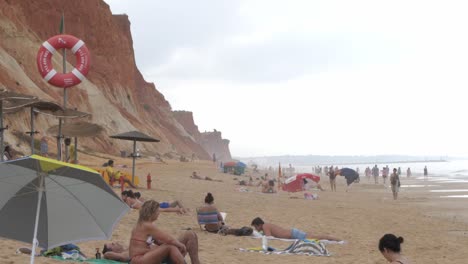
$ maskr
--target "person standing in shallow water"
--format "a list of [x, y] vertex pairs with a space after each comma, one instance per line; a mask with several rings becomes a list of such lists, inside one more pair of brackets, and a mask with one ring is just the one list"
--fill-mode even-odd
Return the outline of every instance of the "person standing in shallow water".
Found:
[[428, 170], [426, 165], [424, 168], [424, 178], [427, 178], [428, 176]]
[[333, 166], [331, 166], [329, 171], [328, 174], [331, 187], [331, 191], [337, 192], [336, 191], [336, 175], [333, 169]]

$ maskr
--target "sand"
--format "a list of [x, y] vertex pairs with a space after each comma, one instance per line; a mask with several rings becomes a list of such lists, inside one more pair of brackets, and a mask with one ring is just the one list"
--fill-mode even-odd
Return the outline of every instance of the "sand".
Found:
[[[156, 225], [172, 234], [179, 234], [185, 228], [190, 228], [198, 234], [200, 250], [200, 258], [203, 263], [348, 263], [387, 263], [377, 249], [378, 240], [384, 233], [393, 233], [404, 237], [403, 252], [413, 263], [468, 263], [468, 204], [466, 199], [440, 198], [441, 193], [430, 193], [429, 189], [438, 188], [459, 189], [468, 188], [468, 184], [452, 183], [445, 183], [435, 187], [403, 188], [397, 201], [393, 201], [390, 189], [369, 182], [364, 178], [346, 194], [344, 185], [345, 181], [343, 177], [338, 178], [337, 192], [330, 192], [327, 178], [322, 179], [322, 185], [328, 190], [323, 192], [316, 191], [320, 196], [319, 200], [304, 200], [301, 193], [262, 194], [257, 187], [248, 187], [253, 192], [239, 192], [234, 178], [242, 179], [242, 177], [219, 173], [211, 162], [170, 162], [166, 164], [152, 162], [144, 158], [137, 161], [137, 175], [145, 176], [150, 172], [153, 178], [152, 189], [140, 188], [143, 197], [163, 201], [180, 199], [192, 212], [182, 216], [172, 213], [161, 214]], [[227, 225], [235, 227], [249, 226], [253, 218], [259, 216], [265, 220], [279, 225], [333, 235], [346, 241], [345, 245], [327, 245], [328, 250], [333, 254], [329, 257], [297, 256], [287, 255], [265, 255], [258, 253], [240, 252], [237, 248], [256, 247], [261, 246], [261, 240], [248, 237], [222, 236], [201, 231], [197, 223], [195, 209], [201, 205], [207, 192], [213, 193], [217, 207], [227, 213]], [[0, 239], [0, 263], [29, 263], [29, 256], [22, 254], [15, 254], [17, 247], [30, 246], [24, 243]], [[114, 231], [112, 240], [128, 244], [130, 231], [138, 216], [138, 211], [132, 211], [122, 219]], [[96, 246], [102, 249], [104, 241], [92, 241], [78, 244], [86, 254], [93, 257]], [[107, 160], [107, 156], [95, 157], [81, 155], [81, 162], [96, 168]], [[192, 171], [197, 171], [199, 175], [223, 180], [223, 182], [213, 182], [188, 178]], [[38, 256], [36, 263], [61, 263], [54, 260]], [[419, 180], [402, 178], [402, 184], [425, 184]], [[281, 241], [274, 241], [270, 244], [277, 248], [285, 247], [290, 243]], [[130, 160], [116, 158], [116, 164], [131, 164]], [[263, 174], [251, 174], [257, 178]]]

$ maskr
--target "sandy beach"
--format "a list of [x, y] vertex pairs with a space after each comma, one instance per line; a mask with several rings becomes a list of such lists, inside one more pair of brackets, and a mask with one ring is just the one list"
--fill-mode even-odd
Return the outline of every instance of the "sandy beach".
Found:
[[[198, 234], [201, 263], [351, 263], [386, 263], [377, 247], [378, 240], [384, 233], [392, 233], [404, 237], [403, 252], [413, 263], [466, 263], [468, 258], [468, 212], [468, 204], [466, 199], [454, 198], [440, 198], [441, 193], [429, 192], [429, 189], [459, 189], [468, 188], [467, 183], [434, 183], [402, 177], [402, 185], [438, 185], [436, 186], [410, 187], [402, 188], [399, 199], [394, 202], [390, 189], [369, 182], [364, 178], [352, 188], [351, 192], [345, 193], [345, 181], [343, 177], [338, 177], [337, 192], [330, 192], [327, 178], [320, 181], [327, 191], [313, 191], [319, 194], [319, 200], [305, 200], [301, 193], [262, 194], [257, 187], [248, 187], [252, 192], [240, 192], [234, 179], [243, 177], [219, 173], [211, 161], [156, 163], [144, 158], [137, 161], [136, 174], [142, 176], [151, 173], [153, 180], [151, 191], [146, 189], [146, 182], [142, 178], [144, 185], [139, 190], [145, 198], [152, 198], [158, 201], [180, 200], [192, 211], [186, 215], [179, 215], [172, 213], [161, 214], [156, 224], [161, 228], [172, 234], [183, 233], [183, 229], [190, 228]], [[242, 252], [237, 249], [261, 246], [261, 240], [248, 237], [222, 236], [201, 231], [197, 223], [195, 209], [201, 205], [207, 192], [213, 193], [217, 207], [227, 214], [226, 224], [233, 227], [249, 226], [253, 218], [259, 216], [265, 220], [286, 227], [295, 227], [301, 229], [330, 234], [345, 240], [346, 244], [333, 244], [326, 247], [333, 254], [329, 257], [286, 255], [266, 255], [258, 253]], [[15, 253], [17, 248], [30, 245], [9, 240], [1, 239], [0, 244], [0, 263], [29, 263], [29, 256]], [[130, 232], [138, 216], [138, 211], [133, 210], [121, 220], [114, 231], [112, 240], [128, 244]], [[78, 244], [83, 252], [90, 257], [94, 256], [95, 248], [101, 248], [106, 241], [91, 241]], [[110, 157], [82, 156], [80, 158], [83, 164], [93, 167], [98, 167]], [[223, 182], [215, 182], [190, 179], [191, 171], [197, 171], [199, 175], [223, 180]], [[289, 242], [273, 241], [269, 244], [279, 249], [287, 247]], [[59, 263], [61, 262], [43, 257], [38, 257], [36, 263]], [[130, 166], [131, 160], [114, 157], [117, 165], [125, 164]], [[261, 172], [251, 176], [261, 177]]]

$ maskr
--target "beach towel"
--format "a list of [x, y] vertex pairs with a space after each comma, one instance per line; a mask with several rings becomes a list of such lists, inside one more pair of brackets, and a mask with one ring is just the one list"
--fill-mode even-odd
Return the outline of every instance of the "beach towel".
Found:
[[267, 251], [266, 251], [261, 248], [239, 248], [240, 251], [245, 252], [258, 252], [263, 254], [294, 255], [318, 256], [330, 256], [330, 254], [326, 248], [324, 244], [319, 241], [315, 240], [296, 240], [289, 246], [283, 250], [276, 250], [269, 247]]
[[82, 263], [99, 264], [117, 264], [128, 263], [126, 262], [120, 262], [112, 260], [104, 259], [92, 259], [80, 260], [64, 259], [63, 257], [59, 256], [52, 256], [51, 258], [55, 259], [56, 260], [61, 260], [67, 262], [78, 262]]
[[[346, 241], [340, 241], [322, 240], [317, 240], [319, 241], [323, 244], [346, 244]], [[296, 239], [292, 239], [278, 238], [271, 236], [270, 236], [265, 237], [269, 240], [273, 240], [288, 241], [292, 241], [290, 242], [296, 241]], [[263, 237], [263, 234], [255, 230], [254, 230], [251, 236], [250, 236], [251, 238], [260, 239]], [[316, 239], [308, 238], [307, 240], [308, 240], [312, 241]]]

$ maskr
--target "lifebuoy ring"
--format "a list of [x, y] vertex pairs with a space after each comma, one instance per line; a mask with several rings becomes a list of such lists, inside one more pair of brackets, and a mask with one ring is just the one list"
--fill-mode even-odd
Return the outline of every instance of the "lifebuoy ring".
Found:
[[[38, 69], [42, 77], [49, 83], [57, 87], [67, 88], [79, 84], [84, 79], [88, 72], [90, 63], [89, 51], [82, 40], [70, 35], [56, 35], [44, 42], [40, 48], [37, 55], [37, 63]], [[59, 73], [53, 68], [52, 61], [52, 57], [57, 49], [64, 49], [62, 48], [70, 49], [76, 58], [76, 66], [71, 72], [65, 73]]]

